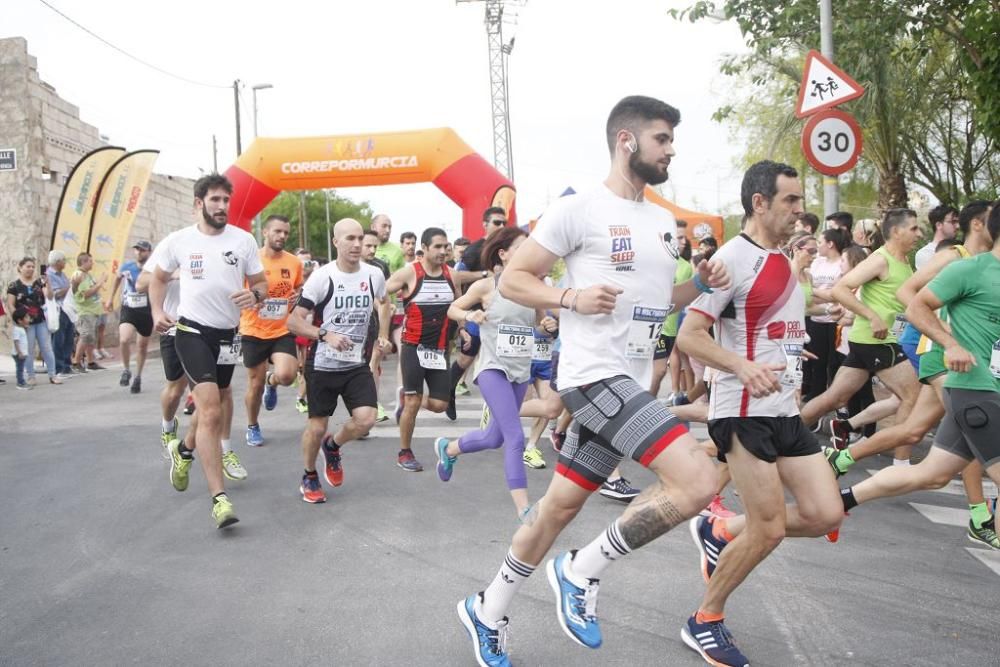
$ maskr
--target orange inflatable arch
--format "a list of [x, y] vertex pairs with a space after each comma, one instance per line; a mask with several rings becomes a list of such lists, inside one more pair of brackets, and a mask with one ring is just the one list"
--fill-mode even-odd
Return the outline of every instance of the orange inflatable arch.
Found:
[[257, 138], [225, 173], [234, 186], [230, 209], [230, 222], [249, 231], [254, 216], [282, 191], [432, 182], [462, 209], [463, 235], [473, 240], [483, 236], [482, 213], [491, 206], [503, 206], [511, 220], [515, 220], [515, 189], [512, 183], [479, 155], [448, 127], [413, 131], [302, 138]]

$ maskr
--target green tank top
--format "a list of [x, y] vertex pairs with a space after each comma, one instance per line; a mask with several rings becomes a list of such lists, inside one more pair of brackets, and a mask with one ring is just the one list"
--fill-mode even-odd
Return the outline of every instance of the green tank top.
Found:
[[871, 321], [860, 315], [856, 317], [848, 338], [850, 342], [866, 344], [896, 343], [907, 322], [902, 314], [905, 308], [896, 296], [901, 286], [914, 272], [907, 263], [898, 260], [883, 246], [874, 252], [885, 258], [889, 269], [888, 276], [883, 280], [875, 279], [863, 285], [860, 290], [859, 299], [875, 312], [889, 329], [886, 338], [879, 340], [872, 335]]
[[[692, 264], [687, 259], [679, 258], [675, 274], [674, 286], [688, 281], [693, 277], [694, 271]], [[665, 336], [676, 337], [679, 328], [678, 319], [679, 314], [675, 307], [671, 313], [665, 320], [660, 332]]]
[[804, 293], [805, 297], [805, 304], [807, 309], [812, 305], [813, 301], [813, 287], [810, 281], [800, 282], [799, 284]]

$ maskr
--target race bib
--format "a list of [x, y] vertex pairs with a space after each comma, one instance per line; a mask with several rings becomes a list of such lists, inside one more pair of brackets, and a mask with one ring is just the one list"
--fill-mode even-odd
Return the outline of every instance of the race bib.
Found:
[[892, 336], [897, 338], [901, 336], [908, 322], [905, 316], [901, 314], [897, 314], [891, 327], [890, 328], [890, 333]]
[[518, 358], [528, 358], [532, 356], [532, 350], [534, 341], [533, 328], [529, 326], [519, 326], [500, 323], [496, 341], [496, 352], [499, 357]]
[[550, 340], [544, 339], [535, 339], [532, 355], [532, 360], [544, 362], [552, 360], [552, 345]]
[[262, 301], [259, 311], [259, 317], [264, 320], [282, 320], [286, 318], [288, 311], [288, 300], [285, 298], [269, 298]]
[[149, 306], [148, 295], [144, 293], [131, 292], [133, 293], [127, 293], [123, 295], [123, 302], [126, 307], [133, 309], [145, 308]]
[[803, 359], [802, 355], [803, 347], [802, 343], [796, 343], [784, 342], [782, 347], [786, 360], [786, 366], [781, 376], [780, 381], [782, 385], [795, 388], [801, 387], [803, 379], [803, 372], [802, 367]]
[[238, 361], [241, 349], [241, 339], [239, 335], [236, 335], [231, 342], [222, 341], [217, 361], [217, 365], [235, 365]]
[[637, 305], [633, 307], [627, 342], [626, 357], [634, 359], [651, 359], [664, 321], [669, 313], [669, 309], [654, 308]]
[[324, 342], [319, 342], [316, 354], [321, 361], [359, 363], [363, 362], [363, 356], [365, 339], [361, 336], [346, 336], [351, 340], [352, 346], [346, 350], [339, 350], [331, 346]]
[[425, 369], [432, 370], [447, 370], [447, 362], [444, 350], [431, 348], [420, 345], [417, 348], [418, 361], [420, 366]]
[[994, 343], [992, 350], [989, 368], [992, 375], [995, 379], [1000, 379], [1000, 340]]

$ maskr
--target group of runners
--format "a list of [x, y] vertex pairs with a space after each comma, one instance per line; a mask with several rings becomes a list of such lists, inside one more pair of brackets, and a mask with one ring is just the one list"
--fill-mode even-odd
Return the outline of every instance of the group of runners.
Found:
[[[983, 496], [983, 474], [1000, 481], [1000, 248], [1000, 208], [974, 201], [957, 214], [965, 245], [945, 244], [913, 274], [906, 259], [922, 235], [913, 210], [888, 210], [880, 226], [886, 243], [822, 290], [802, 278], [821, 240], [795, 231], [803, 213], [802, 183], [793, 167], [766, 160], [753, 165], [742, 179], [743, 231], [711, 256], [681, 267], [677, 223], [667, 211], [643, 199], [644, 187], [666, 181], [681, 113], [662, 101], [634, 95], [618, 102], [608, 118], [606, 136], [612, 164], [603, 185], [552, 204], [530, 235], [509, 225], [502, 207], [484, 212], [484, 240], [467, 246], [463, 260], [449, 267], [449, 241], [443, 229], [424, 229], [411, 257], [390, 240], [391, 219], [376, 215], [369, 231], [354, 219], [341, 220], [332, 228], [336, 259], [311, 271], [286, 249], [289, 220], [274, 215], [262, 223], [263, 248], [249, 234], [227, 223], [232, 184], [215, 173], [194, 184], [197, 224], [173, 233], [138, 256], [140, 272], [128, 279], [129, 307], [146, 307], [159, 339], [167, 384], [161, 393], [163, 445], [174, 489], [186, 491], [196, 450], [212, 497], [212, 516], [220, 529], [238, 522], [224, 483], [248, 475], [231, 445], [233, 372], [240, 357], [247, 370], [247, 445], [265, 444], [259, 410], [274, 410], [278, 387], [303, 382], [308, 416], [302, 437], [301, 499], [312, 504], [326, 501], [318, 466], [330, 488], [343, 484], [342, 448], [387, 418], [376, 389], [383, 358], [394, 351], [399, 357], [395, 416], [401, 436], [396, 462], [406, 472], [423, 470], [412, 449], [415, 421], [421, 409], [454, 417], [456, 388], [469, 368], [487, 406], [481, 426], [456, 440], [436, 439], [436, 475], [448, 483], [469, 453], [502, 447], [504, 472], [519, 526], [493, 580], [456, 604], [479, 665], [509, 665], [506, 636], [513, 597], [595, 490], [630, 503], [619, 517], [582, 547], [558, 554], [544, 564], [556, 601], [556, 621], [572, 642], [595, 649], [603, 642], [596, 610], [601, 576], [610, 565], [683, 523], [695, 542], [707, 589], [680, 630], [682, 641], [712, 665], [749, 665], [724, 621], [726, 599], [785, 537], [823, 537], [835, 542], [846, 512], [869, 500], [943, 485], [962, 471], [970, 499], [969, 538], [999, 549], [993, 516]], [[893, 395], [896, 425], [850, 446], [845, 419], [832, 421], [833, 447], [822, 449], [811, 427], [849, 400], [874, 375]], [[845, 359], [828, 387], [800, 406], [804, 358], [814, 358], [806, 314], [853, 317]], [[673, 344], [707, 370], [689, 394], [708, 393], [707, 405], [655, 398]], [[536, 443], [546, 424], [554, 418], [558, 459], [548, 489], [532, 503], [525, 468], [546, 466]], [[858, 484], [839, 490], [837, 481], [859, 458], [895, 448], [898, 462]], [[628, 456], [656, 476], [640, 494], [622, 478], [617, 466]], [[745, 515], [713, 510], [728, 482], [738, 491]], [[940, 421], [929, 456], [908, 467], [909, 449]], [[189, 386], [197, 409], [182, 439], [176, 413]], [[923, 337], [910, 358], [898, 338], [908, 326]], [[707, 421], [710, 441], [698, 442], [687, 429], [690, 420]], [[328, 422], [342, 399], [349, 417], [331, 434]], [[566, 271], [558, 285], [548, 278], [561, 259]], [[142, 344], [138, 373], [122, 372], [123, 386], [141, 377]], [[538, 419], [526, 440], [520, 418]], [[687, 314], [678, 326], [665, 320], [684, 308]]]

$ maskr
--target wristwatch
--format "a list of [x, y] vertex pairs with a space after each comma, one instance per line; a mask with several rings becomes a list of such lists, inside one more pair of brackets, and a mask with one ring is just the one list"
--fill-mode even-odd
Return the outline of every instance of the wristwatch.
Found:
[[324, 339], [328, 332], [325, 329], [321, 328], [318, 330], [317, 340], [321, 342], [325, 342]]
[[484, 278], [488, 277], [489, 273], [487, 270], [482, 270], [481, 273], [481, 277]]

